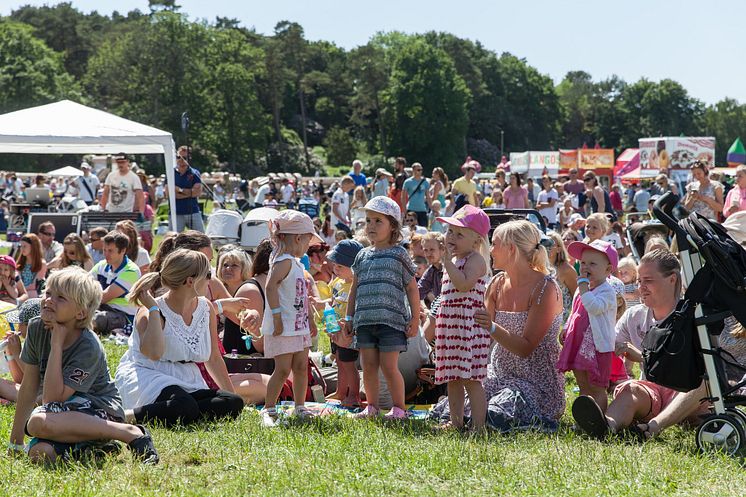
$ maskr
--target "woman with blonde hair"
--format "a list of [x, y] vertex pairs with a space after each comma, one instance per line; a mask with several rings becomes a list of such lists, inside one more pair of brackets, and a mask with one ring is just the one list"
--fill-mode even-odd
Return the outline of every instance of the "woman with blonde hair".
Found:
[[[493, 269], [503, 269], [502, 273], [492, 278], [485, 294], [485, 308], [476, 311], [475, 320], [478, 325], [488, 330], [495, 343], [491, 353], [490, 364], [484, 386], [488, 403], [487, 424], [503, 432], [537, 426], [547, 430], [556, 430], [565, 407], [564, 378], [556, 369], [559, 352], [558, 336], [561, 323], [562, 303], [560, 291], [550, 272], [547, 250], [541, 243], [541, 233], [531, 222], [520, 220], [501, 224], [494, 231], [491, 250]], [[445, 420], [447, 416], [446, 401], [438, 404], [434, 410], [435, 417]]]
[[63, 242], [63, 250], [61, 254], [53, 259], [48, 265], [48, 269], [61, 269], [70, 266], [77, 266], [81, 267], [87, 271], [91, 270], [93, 266], [93, 260], [87, 250], [81, 237], [74, 233], [70, 233], [65, 238]]
[[[203, 295], [211, 274], [210, 262], [205, 255], [192, 250], [178, 249], [166, 256], [160, 271], [146, 274], [132, 287], [129, 300], [140, 305], [135, 320], [135, 331], [130, 338], [129, 348], [120, 361], [115, 378], [118, 389], [122, 397], [127, 421], [140, 423], [156, 421], [172, 426], [179, 423], [188, 425], [202, 418], [238, 417], [243, 407], [243, 400], [235, 392], [218, 346], [217, 317], [212, 305]], [[203, 362], [221, 390], [210, 390], [197, 367], [196, 362]], [[150, 290], [157, 281], [168, 290], [161, 296], [155, 299]]]
[[552, 231], [547, 235], [553, 242], [549, 252], [549, 261], [552, 267], [556, 281], [559, 286], [562, 295], [563, 311], [563, 324], [567, 321], [571, 308], [573, 296], [577, 287], [577, 274], [570, 262], [569, 255], [562, 237], [559, 233]]

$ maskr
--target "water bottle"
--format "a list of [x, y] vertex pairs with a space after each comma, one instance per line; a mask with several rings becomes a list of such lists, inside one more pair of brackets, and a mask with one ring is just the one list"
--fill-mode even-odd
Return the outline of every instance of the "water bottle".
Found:
[[9, 372], [9, 367], [8, 363], [5, 358], [5, 352], [7, 345], [7, 340], [0, 340], [0, 376]]
[[232, 349], [231, 352], [230, 357], [234, 359], [237, 359], [238, 357], [238, 353], [237, 349]]
[[323, 313], [323, 317], [325, 324], [326, 331], [331, 334], [339, 332], [341, 329], [338, 323], [338, 317], [334, 309], [328, 303], [325, 305], [325, 309]]

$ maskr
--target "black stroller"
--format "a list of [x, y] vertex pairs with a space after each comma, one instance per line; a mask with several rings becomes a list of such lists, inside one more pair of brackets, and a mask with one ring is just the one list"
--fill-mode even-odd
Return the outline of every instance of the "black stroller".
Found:
[[[746, 405], [746, 396], [739, 394], [739, 390], [746, 385], [746, 379], [732, 386], [728, 381], [725, 365], [745, 373], [746, 368], [719, 346], [719, 337], [723, 330], [725, 318], [732, 316], [742, 324], [746, 324], [746, 250], [731, 238], [720, 224], [695, 213], [677, 222], [669, 213], [678, 200], [677, 196], [667, 193], [656, 201], [653, 211], [656, 218], [673, 232], [678, 246], [686, 294], [693, 313], [683, 343], [689, 343], [692, 360], [687, 371], [665, 371], [676, 382], [685, 376], [691, 379], [687, 388], [655, 381], [663, 385], [683, 391], [695, 389], [703, 378], [708, 392], [706, 400], [712, 403], [711, 413], [703, 421], [696, 431], [696, 442], [700, 450], [721, 451], [734, 455], [746, 446], [746, 413], [735, 406]], [[683, 347], [662, 352], [671, 355], [678, 354]], [[646, 362], [645, 369], [648, 374], [650, 365]]]

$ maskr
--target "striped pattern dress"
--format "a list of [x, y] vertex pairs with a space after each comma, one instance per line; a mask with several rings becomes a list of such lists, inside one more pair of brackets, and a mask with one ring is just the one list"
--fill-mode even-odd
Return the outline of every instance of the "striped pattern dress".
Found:
[[[472, 289], [467, 292], [459, 292], [452, 283], [447, 271], [444, 271], [441, 298], [441, 305], [436, 316], [435, 345], [436, 364], [435, 379], [437, 385], [460, 379], [482, 381], [486, 378], [491, 339], [488, 330], [476, 326], [474, 319], [474, 312], [483, 307], [487, 277], [480, 278]], [[462, 272], [468, 257], [455, 261], [455, 266]]]

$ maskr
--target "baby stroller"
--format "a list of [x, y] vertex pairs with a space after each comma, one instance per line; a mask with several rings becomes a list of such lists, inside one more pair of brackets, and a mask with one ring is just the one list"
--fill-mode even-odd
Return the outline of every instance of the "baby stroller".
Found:
[[657, 381], [650, 376], [649, 349], [644, 351], [646, 373], [651, 381], [682, 391], [693, 390], [704, 379], [708, 394], [706, 400], [712, 403], [712, 412], [703, 421], [696, 431], [696, 443], [700, 450], [722, 451], [732, 455], [738, 453], [746, 444], [746, 413], [735, 406], [746, 405], [746, 396], [739, 394], [739, 390], [746, 385], [746, 379], [731, 386], [725, 372], [726, 365], [746, 373], [746, 367], [737, 363], [733, 357], [719, 346], [719, 337], [723, 330], [725, 318], [732, 316], [741, 324], [746, 324], [746, 257], [746, 250], [731, 238], [721, 225], [696, 213], [677, 221], [669, 214], [678, 201], [678, 197], [669, 192], [656, 201], [653, 211], [656, 218], [674, 233], [678, 245], [684, 283], [687, 288], [686, 298], [693, 312], [689, 324], [685, 327], [687, 336], [681, 335], [678, 346], [662, 351], [670, 356], [680, 353], [688, 347], [680, 345], [689, 343], [693, 359], [686, 370], [660, 372], [677, 382], [684, 376], [692, 380], [684, 387]]
[[653, 221], [644, 221], [642, 222], [636, 222], [629, 224], [626, 228], [626, 233], [628, 245], [631, 249], [632, 255], [638, 263], [644, 254], [645, 246], [648, 240], [655, 236], [660, 236], [667, 240], [669, 231], [667, 227], [659, 222]]

